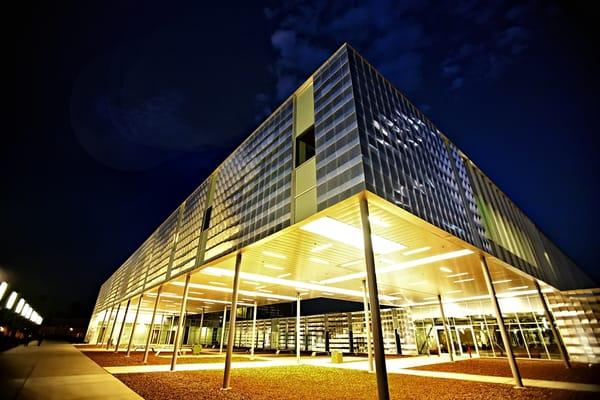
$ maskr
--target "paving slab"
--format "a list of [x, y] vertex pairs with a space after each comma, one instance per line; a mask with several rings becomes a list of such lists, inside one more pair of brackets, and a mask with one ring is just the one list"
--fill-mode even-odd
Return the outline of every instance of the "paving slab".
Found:
[[100, 399], [138, 400], [143, 399], [116, 378], [100, 367], [69, 343], [46, 341], [41, 345], [19, 346], [0, 354], [0, 399], [22, 400], [37, 399], [43, 400]]

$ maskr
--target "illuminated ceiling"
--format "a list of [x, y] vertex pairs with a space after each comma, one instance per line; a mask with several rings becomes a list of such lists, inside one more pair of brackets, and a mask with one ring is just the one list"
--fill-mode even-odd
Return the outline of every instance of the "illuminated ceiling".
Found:
[[[302, 299], [323, 297], [362, 302], [362, 281], [365, 277], [358, 194], [293, 226], [289, 227], [243, 249], [238, 302], [242, 306], [261, 305], [295, 301], [297, 295]], [[439, 292], [445, 301], [486, 296], [487, 290], [479, 262], [479, 250], [467, 243], [372, 194], [367, 192], [380, 300], [382, 304], [398, 306], [434, 302]], [[231, 254], [212, 261], [192, 272], [189, 297], [186, 309], [188, 313], [211, 312], [218, 311], [231, 302], [235, 259], [235, 255]], [[499, 296], [508, 295], [513, 292], [533, 289], [531, 278], [524, 273], [488, 255], [488, 265]], [[178, 313], [185, 280], [183, 275], [164, 284], [159, 311]], [[155, 287], [144, 300], [143, 309], [152, 309], [157, 291]]]

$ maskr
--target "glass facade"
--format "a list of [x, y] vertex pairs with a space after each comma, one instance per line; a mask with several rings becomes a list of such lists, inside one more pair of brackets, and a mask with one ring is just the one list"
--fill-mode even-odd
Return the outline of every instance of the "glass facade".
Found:
[[[314, 106], [314, 134], [314, 160], [312, 156], [312, 141], [304, 143], [311, 150], [305, 155], [316, 164], [316, 210], [321, 211], [357, 193], [367, 190], [455, 236], [560, 289], [584, 287], [592, 284], [569, 259], [552, 244], [520, 210], [404, 96], [348, 45], [344, 45], [307, 80]], [[293, 222], [292, 208], [295, 200], [294, 177], [299, 175], [294, 159], [296, 94], [294, 94], [258, 127], [156, 230], [117, 270], [101, 287], [94, 311], [95, 316], [114, 305], [197, 267], [208, 261], [242, 248], [289, 226]]]

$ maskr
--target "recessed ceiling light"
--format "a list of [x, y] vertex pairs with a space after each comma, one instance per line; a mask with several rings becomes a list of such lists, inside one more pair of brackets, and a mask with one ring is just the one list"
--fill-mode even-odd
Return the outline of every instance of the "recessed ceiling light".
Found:
[[447, 275], [448, 278], [451, 278], [463, 276], [470, 274], [467, 272], [461, 272], [463, 273], [458, 273], [450, 275]]
[[505, 280], [501, 280], [493, 281], [492, 284], [500, 284], [505, 283], [512, 282], [512, 279], [503, 279]]
[[[472, 254], [474, 252], [466, 248], [461, 250], [453, 251], [436, 255], [412, 260], [378, 268], [376, 271], [377, 275], [412, 268], [418, 266], [460, 257]], [[358, 272], [350, 274], [344, 275], [320, 281], [321, 284], [328, 284], [341, 282], [356, 279], [364, 279], [366, 276], [366, 272]], [[448, 269], [450, 273], [453, 271]]]
[[467, 279], [462, 279], [454, 281], [454, 283], [462, 283], [472, 281], [474, 281], [474, 278], [465, 278]]
[[378, 217], [373, 215], [370, 215], [369, 218], [370, 223], [371, 223], [376, 226], [385, 227], [389, 227], [389, 224]]
[[[329, 217], [322, 217], [303, 226], [300, 229], [340, 242], [359, 249], [363, 249], [364, 244], [362, 230]], [[405, 246], [375, 235], [371, 235], [373, 251], [378, 254], [385, 254], [407, 248]]]
[[287, 257], [285, 255], [270, 251], [262, 251], [262, 254], [271, 257], [281, 259], [286, 259]]
[[228, 286], [224, 283], [215, 281], [209, 281], [208, 283], [215, 285], [226, 286]]
[[339, 265], [339, 266], [344, 267], [360, 264], [364, 262], [364, 260], [363, 259], [359, 259], [357, 260], [351, 261], [340, 264]]
[[407, 251], [402, 254], [405, 256], [407, 256], [416, 254], [420, 253], [425, 252], [431, 249], [431, 247], [430, 246], [427, 246], [423, 247]]
[[251, 281], [244, 281], [242, 282], [249, 285], [253, 285], [255, 286], [260, 285], [260, 283]]
[[440, 269], [439, 267], [440, 271], [450, 273], [454, 272], [449, 268], [447, 267], [440, 267]]
[[520, 286], [516, 287], [510, 288], [511, 291], [518, 290], [526, 289], [529, 287], [527, 286]]
[[329, 243], [325, 243], [327, 244], [320, 245], [315, 247], [310, 250], [310, 252], [315, 253], [317, 253], [325, 250], [333, 246], [333, 244]]
[[262, 265], [266, 268], [274, 270], [284, 270], [285, 268], [281, 266], [270, 264], [265, 263]]
[[283, 273], [285, 274], [278, 275], [277, 278], [283, 278], [293, 275], [290, 273]]

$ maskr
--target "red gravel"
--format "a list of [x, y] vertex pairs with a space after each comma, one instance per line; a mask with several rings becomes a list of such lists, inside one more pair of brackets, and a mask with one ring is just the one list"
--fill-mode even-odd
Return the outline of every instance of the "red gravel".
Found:
[[[321, 399], [325, 400], [342, 399], [376, 399], [376, 375], [360, 371], [307, 366], [283, 367], [232, 370], [231, 391], [220, 391], [223, 375], [221, 371], [198, 371], [163, 373], [121, 374], [115, 376], [147, 400], [204, 399], [251, 399], [262, 400]], [[514, 389], [509, 385], [493, 384], [392, 374], [388, 375], [390, 394], [392, 399], [503, 399], [519, 400], [532, 399], [595, 399], [594, 393], [577, 392], [536, 388]]]
[[[143, 352], [139, 352], [131, 353], [131, 357], [126, 357], [125, 353], [103, 352], [89, 352], [83, 351], [82, 353], [91, 359], [99, 365], [103, 367], [138, 365], [142, 365], [143, 357]], [[223, 363], [225, 359], [225, 354], [221, 357], [178, 357], [177, 364], [197, 363]], [[148, 365], [154, 365], [171, 364], [171, 353], [163, 353], [158, 357], [151, 353], [148, 356]], [[242, 357], [233, 355], [232, 361], [254, 361], [247, 357]]]
[[[572, 369], [566, 369], [561, 361], [527, 360], [517, 360], [518, 367], [523, 378], [539, 379], [583, 383], [598, 383], [600, 376], [600, 365], [594, 365], [590, 366], [582, 363], [573, 363]], [[413, 368], [413, 369], [435, 371], [452, 372], [472, 374], [511, 377], [512, 375], [507, 359], [470, 359], [454, 362], [456, 363], [446, 363], [423, 366]]]

